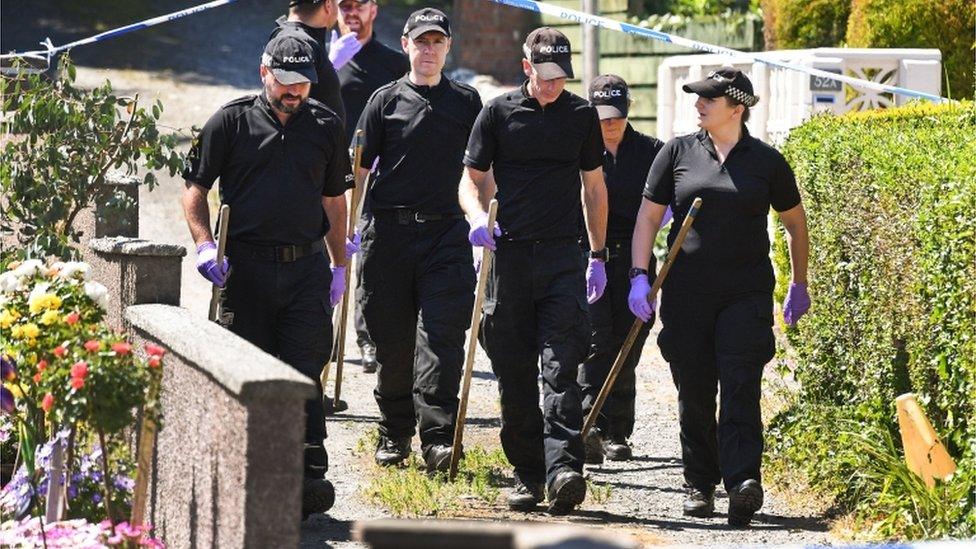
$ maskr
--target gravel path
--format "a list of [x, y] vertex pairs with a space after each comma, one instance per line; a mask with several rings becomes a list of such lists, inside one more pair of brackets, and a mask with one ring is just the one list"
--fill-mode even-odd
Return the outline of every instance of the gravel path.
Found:
[[[468, 515], [476, 519], [563, 522], [630, 534], [641, 543], [742, 545], [823, 543], [830, 540], [825, 519], [812, 512], [789, 507], [781, 497], [768, 492], [767, 502], [753, 528], [733, 531], [725, 525], [726, 497], [720, 490], [715, 519], [703, 520], [683, 517], [680, 510], [683, 498], [676, 412], [676, 395], [668, 371], [651, 336], [644, 351], [638, 374], [638, 425], [633, 440], [636, 458], [626, 463], [607, 462], [604, 466], [587, 469], [593, 481], [614, 487], [608, 501], [603, 504], [588, 502], [571, 518], [560, 519], [510, 512], [500, 505], [472, 510]], [[264, 33], [277, 10], [255, 0], [243, 0], [240, 12], [246, 14], [227, 23], [227, 7], [169, 26], [162, 26], [147, 42], [168, 52], [141, 59], [119, 53], [127, 45], [138, 48], [139, 40], [119, 41], [116, 47], [78, 53], [84, 67], [79, 72], [79, 83], [92, 86], [107, 78], [123, 93], [139, 93], [144, 98], [160, 97], [165, 107], [162, 123], [173, 128], [199, 127], [220, 104], [253, 90], [258, 81], [254, 65]], [[352, 454], [357, 441], [373, 428], [378, 416], [372, 393], [374, 377], [361, 371], [351, 329], [346, 345], [351, 356], [346, 365], [342, 396], [350, 410], [330, 419], [328, 446], [331, 462], [330, 476], [338, 491], [337, 504], [330, 514], [313, 517], [304, 525], [302, 547], [360, 547], [349, 539], [353, 522], [389, 516], [362, 498], [366, 457]], [[160, 177], [160, 186], [153, 192], [141, 190], [141, 237], [192, 248], [179, 200], [182, 183], [178, 178]], [[478, 351], [465, 441], [494, 448], [498, 441], [499, 415], [496, 383], [483, 352]], [[204, 315], [210, 291], [188, 257], [183, 268], [183, 306]], [[9, 2], [4, 4], [4, 48], [25, 46], [16, 38], [58, 33], [9, 28]], [[208, 48], [235, 62], [223, 62], [206, 71], [202, 60], [186, 52]], [[399, 23], [391, 18], [382, 23], [381, 33], [396, 34]], [[152, 14], [163, 13], [175, 3], [156, 1]], [[12, 2], [29, 11], [36, 3]], [[61, 24], [61, 35], [72, 36]], [[177, 43], [193, 47], [169, 48]], [[86, 35], [84, 27], [73, 35]]]

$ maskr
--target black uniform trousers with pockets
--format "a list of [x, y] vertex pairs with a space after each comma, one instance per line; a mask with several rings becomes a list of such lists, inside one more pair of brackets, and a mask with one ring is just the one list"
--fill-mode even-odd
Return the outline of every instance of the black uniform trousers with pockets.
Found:
[[[551, 483], [559, 472], [566, 470], [582, 472], [584, 451], [580, 434], [582, 426], [581, 391], [576, 380], [578, 367], [587, 354], [589, 330], [586, 308], [584, 271], [577, 241], [571, 238], [558, 240], [498, 242], [489, 278], [485, 303], [481, 339], [499, 383], [502, 414], [501, 442], [506, 455], [522, 482]], [[539, 386], [540, 362], [543, 388], [543, 407], [539, 409]]]
[[[589, 306], [591, 334], [589, 355], [580, 367], [578, 379], [583, 395], [583, 417], [588, 415], [602, 388], [632, 326], [636, 319], [629, 309], [628, 300], [630, 285], [629, 274], [630, 266], [631, 240], [613, 240], [606, 243], [611, 256], [605, 265], [608, 282], [604, 295]], [[624, 441], [632, 435], [635, 423], [636, 369], [644, 345], [654, 321], [654, 317], [642, 327], [597, 418], [595, 425], [602, 435], [616, 441]], [[652, 256], [649, 270], [652, 274], [655, 270], [655, 260]]]
[[228, 328], [234, 333], [299, 371], [315, 383], [319, 397], [306, 401], [305, 476], [320, 479], [328, 468], [328, 459], [324, 444], [326, 429], [320, 374], [329, 356], [332, 339], [332, 327], [330, 297], [331, 273], [328, 260], [321, 250], [291, 262], [264, 261], [231, 255], [229, 243], [228, 256], [232, 269], [225, 291], [224, 311], [233, 313], [233, 321]]
[[[731, 294], [708, 294], [666, 288], [662, 294], [661, 316], [663, 327], [657, 339], [662, 355], [669, 364], [678, 393], [680, 436], [685, 480], [690, 485], [707, 489], [723, 482], [727, 490], [747, 479], [759, 480], [763, 443], [760, 403], [761, 380], [764, 367], [774, 356], [775, 344], [772, 329], [773, 313], [772, 294], [760, 291]], [[717, 425], [716, 420], [716, 395], [720, 390], [720, 398]]]
[[464, 219], [444, 219], [419, 222], [391, 211], [377, 211], [363, 229], [362, 257], [357, 294], [369, 334], [375, 342], [379, 366], [377, 385], [374, 393], [381, 415], [379, 434], [392, 438], [409, 438], [419, 426], [421, 444], [425, 450], [433, 444], [451, 445], [458, 404], [458, 393], [464, 358], [465, 332], [470, 322], [475, 281], [471, 249], [467, 239], [469, 226]]

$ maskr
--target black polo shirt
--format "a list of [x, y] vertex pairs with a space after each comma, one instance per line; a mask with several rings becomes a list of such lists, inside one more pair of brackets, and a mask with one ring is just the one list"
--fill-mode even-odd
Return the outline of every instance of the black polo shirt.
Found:
[[779, 212], [791, 209], [801, 202], [793, 171], [779, 151], [746, 133], [732, 149], [723, 164], [719, 162], [713, 143], [705, 130], [695, 134], [679, 137], [668, 142], [656, 157], [647, 179], [644, 197], [658, 204], [671, 205], [675, 221], [668, 237], [669, 246], [673, 242], [694, 198], [702, 197], [703, 205], [664, 286], [704, 293], [735, 293], [749, 291], [773, 291], [774, 279], [769, 254], [767, 219], [770, 206]]
[[482, 105], [479, 94], [474, 88], [451, 80], [442, 74], [440, 82], [434, 87], [416, 85], [406, 76], [378, 89], [369, 100], [357, 126], [364, 130], [365, 143], [363, 147], [361, 167], [370, 168], [375, 158], [380, 159], [367, 200], [369, 211], [403, 208], [430, 214], [461, 214], [457, 193], [463, 167], [462, 160], [470, 131]]
[[409, 71], [409, 61], [405, 55], [379, 42], [374, 34], [371, 38], [350, 61], [338, 70], [338, 77], [341, 88], [341, 94], [345, 109], [347, 124], [347, 137], [351, 140], [356, 125], [370, 96], [380, 87], [400, 78]]
[[630, 240], [633, 234], [636, 218], [643, 198], [642, 194], [652, 162], [664, 145], [660, 140], [637, 131], [628, 123], [615, 157], [608, 150], [603, 153], [603, 173], [608, 192], [609, 211], [607, 225], [607, 242], [615, 241]]
[[526, 82], [521, 88], [495, 98], [486, 104], [479, 114], [469, 140], [463, 163], [482, 172], [492, 168], [497, 187], [496, 197], [499, 201], [498, 222], [504, 232], [502, 238], [510, 240], [533, 240], [574, 237], [578, 234], [578, 220], [582, 214], [580, 194], [581, 186], [580, 170], [589, 171], [601, 167], [604, 148], [596, 111], [586, 100], [565, 90], [556, 100], [542, 109], [537, 100], [528, 95]]
[[221, 202], [229, 205], [231, 211], [228, 235], [231, 239], [259, 245], [304, 245], [321, 238], [328, 232], [329, 223], [321, 204], [322, 196], [341, 196], [352, 182], [349, 160], [341, 123], [335, 114], [312, 98], [282, 126], [263, 94], [243, 97], [224, 105], [210, 118], [193, 143], [183, 175], [185, 179], [209, 189], [218, 177]]
[[312, 27], [296, 21], [288, 21], [285, 16], [281, 16], [276, 21], [277, 26], [272, 32], [269, 38], [282, 34], [296, 37], [311, 46], [315, 59], [318, 82], [311, 86], [310, 97], [315, 99], [336, 113], [343, 124], [351, 124], [355, 122], [346, 122], [345, 115], [345, 109], [341, 95], [339, 78], [328, 57], [326, 46], [326, 36], [328, 29]]

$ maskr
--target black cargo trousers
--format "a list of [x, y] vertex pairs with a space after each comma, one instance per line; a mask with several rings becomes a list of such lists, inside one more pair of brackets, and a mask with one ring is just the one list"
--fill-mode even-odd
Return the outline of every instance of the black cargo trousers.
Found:
[[[747, 479], [761, 481], [760, 468], [763, 449], [763, 430], [760, 411], [761, 380], [764, 367], [775, 354], [775, 343], [772, 331], [773, 315], [772, 293], [759, 291], [730, 294], [708, 294], [669, 288], [667, 282], [662, 293], [661, 315], [663, 328], [658, 337], [658, 343], [663, 357], [669, 364], [678, 393], [680, 436], [685, 481], [690, 485], [709, 490], [723, 480], [727, 490]], [[720, 388], [720, 400], [716, 425], [716, 396]]]
[[[498, 242], [489, 277], [480, 339], [498, 379], [502, 413], [501, 441], [503, 449], [517, 476], [524, 482], [551, 484], [557, 474], [565, 469], [582, 473], [584, 452], [581, 436], [582, 421], [581, 392], [576, 380], [578, 367], [585, 357], [589, 339], [589, 327], [586, 310], [584, 268], [576, 238], [562, 240]], [[543, 410], [539, 410], [539, 386], [540, 362], [543, 388]]]
[[[589, 355], [579, 369], [578, 379], [583, 395], [583, 415], [587, 417], [607, 377], [636, 318], [629, 308], [628, 299], [630, 288], [629, 272], [631, 265], [631, 239], [607, 241], [610, 258], [605, 267], [608, 283], [604, 293], [599, 300], [589, 305], [591, 332]], [[616, 441], [624, 441], [632, 435], [635, 421], [636, 369], [644, 345], [654, 321], [653, 314], [651, 320], [642, 327], [597, 418], [595, 426], [604, 437]], [[656, 270], [656, 259], [652, 257], [649, 271], [653, 277]]]
[[[271, 257], [260, 259], [247, 252], [235, 253], [234, 243], [228, 243], [227, 254], [232, 270], [226, 286], [223, 310], [234, 314], [229, 330], [309, 377], [315, 384], [319, 397], [306, 401], [305, 458], [305, 477], [321, 479], [328, 468], [328, 458], [323, 442], [327, 438], [320, 374], [329, 356], [333, 333], [330, 298], [331, 271], [329, 261], [320, 247], [314, 252], [292, 261], [275, 260], [274, 248], [269, 248]], [[279, 259], [289, 259], [289, 254], [278, 253]]]
[[468, 223], [459, 215], [448, 218], [419, 221], [414, 213], [406, 210], [375, 211], [363, 230], [361, 267], [357, 294], [369, 334], [375, 343], [379, 365], [377, 383], [374, 393], [381, 415], [379, 434], [392, 438], [410, 438], [418, 427], [423, 450], [435, 444], [451, 445], [457, 412], [459, 386], [464, 360], [465, 333], [470, 322], [475, 281], [471, 247], [467, 239]]

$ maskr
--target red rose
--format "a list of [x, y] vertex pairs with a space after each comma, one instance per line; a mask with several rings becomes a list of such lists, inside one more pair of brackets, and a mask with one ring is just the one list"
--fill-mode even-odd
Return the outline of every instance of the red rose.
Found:
[[78, 378], [82, 379], [88, 375], [88, 365], [85, 361], [80, 361], [71, 366], [70, 374], [72, 378]]
[[42, 360], [38, 362], [37, 367], [38, 372], [42, 372], [46, 370], [48, 366], [48, 362], [46, 360]]
[[111, 349], [113, 351], [118, 355], [127, 355], [131, 350], [131, 345], [128, 343], [123, 341], [112, 344]]
[[85, 383], [84, 379], [80, 377], [73, 377], [70, 382], [71, 386], [75, 389], [78, 390], [82, 389]]
[[72, 325], [76, 324], [80, 319], [80, 314], [77, 312], [72, 312], [66, 315], [64, 319], [67, 324]]
[[97, 340], [92, 339], [85, 342], [84, 345], [85, 349], [91, 352], [98, 352], [101, 348], [101, 342]]
[[164, 356], [166, 351], [162, 347], [155, 345], [151, 343], [146, 343], [145, 348], [146, 352], [151, 356], [155, 356], [160, 357]]
[[46, 393], [42, 400], [41, 406], [45, 413], [49, 412], [53, 406], [55, 402], [55, 397], [50, 393]]
[[41, 373], [39, 372], [34, 374], [33, 379], [35, 383], [35, 384], [39, 384], [41, 381]]
[[150, 356], [147, 362], [150, 367], [155, 368], [159, 367], [161, 363], [161, 357], [158, 355], [153, 355], [151, 356]]
[[55, 356], [60, 358], [64, 356], [67, 352], [67, 349], [63, 346], [59, 346], [54, 348], [52, 352]]

